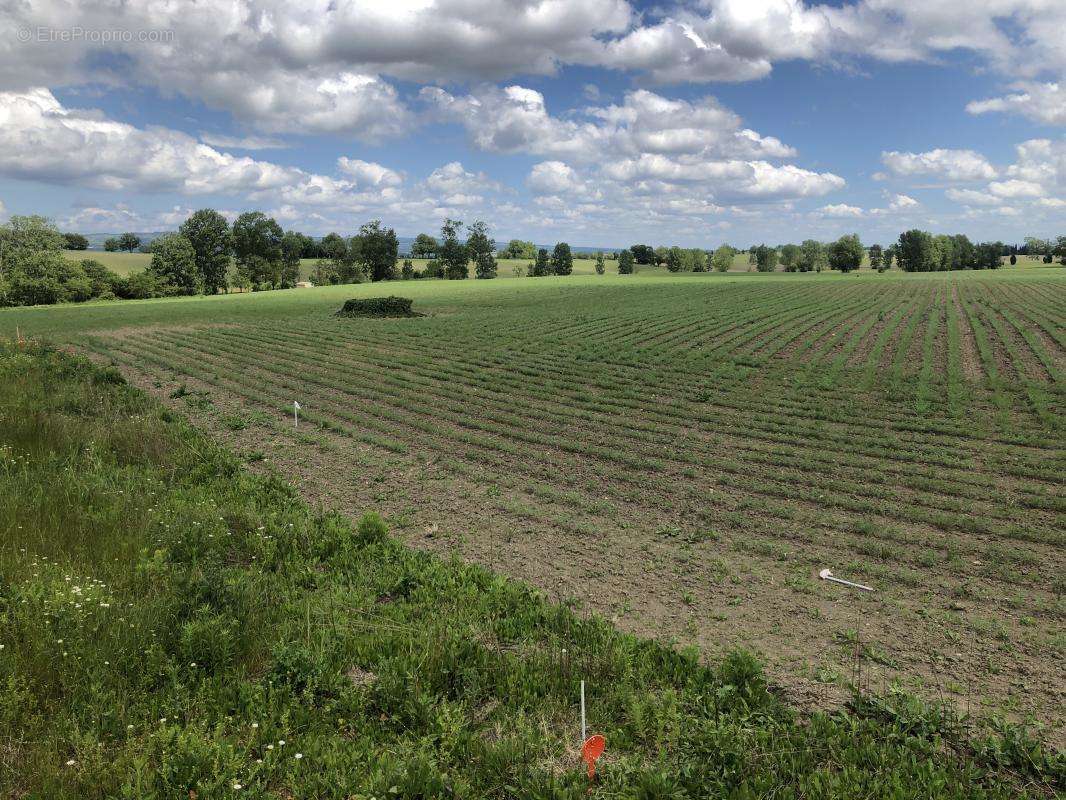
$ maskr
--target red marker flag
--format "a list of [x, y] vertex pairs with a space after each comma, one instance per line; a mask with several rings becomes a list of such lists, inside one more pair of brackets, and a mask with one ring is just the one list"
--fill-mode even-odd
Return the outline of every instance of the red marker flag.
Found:
[[595, 776], [595, 763], [601, 756], [604, 751], [606, 742], [604, 736], [596, 734], [590, 737], [583, 743], [582, 750], [582, 756], [588, 767], [588, 774], [590, 781]]

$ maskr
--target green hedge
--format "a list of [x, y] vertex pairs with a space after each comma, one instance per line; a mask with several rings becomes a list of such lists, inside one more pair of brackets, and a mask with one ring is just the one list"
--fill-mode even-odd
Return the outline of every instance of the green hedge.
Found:
[[359, 299], [349, 299], [344, 304], [338, 315], [347, 317], [388, 316], [413, 316], [412, 308], [413, 299], [396, 296]]

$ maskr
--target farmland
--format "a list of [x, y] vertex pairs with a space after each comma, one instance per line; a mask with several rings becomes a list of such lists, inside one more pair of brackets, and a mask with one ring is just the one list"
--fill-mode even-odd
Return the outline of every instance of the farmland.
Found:
[[[378, 509], [408, 544], [483, 565], [540, 587], [555, 601], [601, 612], [621, 628], [679, 646], [697, 645], [713, 659], [741, 644], [763, 653], [772, 679], [803, 707], [839, 705], [850, 682], [882, 688], [894, 682], [928, 697], [946, 697], [968, 711], [1045, 721], [1050, 740], [1063, 742], [1064, 660], [1063, 450], [1064, 278], [1059, 270], [1017, 270], [996, 273], [815, 275], [610, 275], [493, 282], [408, 282], [401, 287], [425, 318], [344, 320], [332, 316], [345, 298], [382, 295], [381, 287], [364, 285], [269, 293], [9, 310], [0, 319], [3, 330], [68, 342], [108, 363], [229, 445], [254, 469], [279, 471], [294, 480], [309, 501], [356, 515]], [[822, 567], [876, 588], [855, 594], [815, 577]], [[304, 406], [299, 428], [292, 427], [292, 401]]]

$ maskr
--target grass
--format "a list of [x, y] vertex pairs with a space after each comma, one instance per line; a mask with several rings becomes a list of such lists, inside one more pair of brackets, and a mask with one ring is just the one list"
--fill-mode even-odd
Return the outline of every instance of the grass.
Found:
[[[970, 729], [949, 708], [927, 705], [901, 692], [856, 694], [848, 710], [801, 715], [768, 688], [759, 662], [740, 650], [704, 667], [694, 649], [679, 650], [618, 632], [595, 615], [549, 602], [526, 586], [468, 564], [409, 549], [391, 537], [381, 519], [370, 513], [356, 525], [337, 514], [310, 507], [277, 475], [257, 475], [157, 401], [126, 385], [118, 372], [46, 346], [0, 342], [0, 795], [46, 797], [581, 798], [589, 786], [578, 759], [578, 681], [586, 679], [590, 728], [608, 739], [592, 794], [605, 798], [765, 797], [1006, 798], [1047, 796], [1063, 788], [1063, 763], [1017, 727]], [[842, 639], [854, 651], [891, 658], [864, 643], [857, 629]]]
[[[1020, 269], [992, 273], [816, 275], [582, 275], [560, 278], [349, 286], [244, 295], [5, 310], [0, 329], [69, 343], [118, 369], [263, 470], [291, 477], [310, 501], [357, 517], [369, 507], [380, 511], [406, 543], [479, 564], [540, 587], [557, 603], [580, 597], [626, 631], [700, 649], [718, 659], [739, 645], [761, 651], [772, 679], [817, 708], [839, 708], [848, 687], [811, 681], [806, 665], [825, 663], [827, 673], [850, 675], [848, 656], [832, 646], [841, 627], [856, 628], [883, 658], [867, 673], [886, 687], [898, 681], [977, 713], [1046, 722], [1045, 738], [1063, 742], [1064, 529], [1062, 270]], [[391, 293], [412, 297], [422, 319], [340, 321], [332, 315], [345, 299]], [[823, 567], [878, 589], [856, 597], [816, 579]], [[303, 405], [299, 430], [292, 427], [292, 401]]]

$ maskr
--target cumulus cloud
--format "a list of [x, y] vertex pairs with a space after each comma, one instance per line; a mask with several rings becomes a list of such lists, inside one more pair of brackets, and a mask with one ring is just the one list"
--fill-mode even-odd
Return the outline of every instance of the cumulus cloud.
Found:
[[[968, 51], [1011, 78], [1027, 82], [1013, 95], [975, 102], [974, 113], [1026, 105], [1025, 113], [1062, 120], [1059, 84], [1039, 83], [1040, 74], [1066, 71], [1066, 5], [1045, 0], [973, 0], [960, 15], [955, 0], [864, 0], [844, 5], [793, 0], [708, 0], [664, 5], [642, 14], [630, 0], [428, 0], [402, 3], [262, 0], [216, 3], [176, 0], [117, 3], [107, 0], [39, 0], [8, 5], [0, 22], [0, 89], [23, 92], [35, 86], [144, 85], [181, 94], [226, 111], [264, 132], [334, 132], [374, 140], [409, 130], [412, 119], [394, 82], [499, 81], [515, 75], [552, 75], [565, 65], [600, 66], [663, 83], [753, 80], [765, 77], [777, 62], [799, 59], [834, 65], [858, 57], [892, 62], [930, 60], [956, 50]], [[48, 29], [123, 30], [152, 35], [124, 41], [19, 41], [18, 30]]]
[[[500, 188], [486, 174], [468, 172], [457, 162], [442, 166], [411, 190], [404, 190], [404, 175], [379, 163], [345, 157], [339, 158], [335, 177], [220, 151], [184, 133], [160, 127], [140, 128], [113, 120], [96, 110], [65, 107], [46, 88], [19, 93], [0, 93], [0, 175], [61, 185], [82, 186], [126, 193], [174, 193], [182, 195], [225, 195], [272, 210], [279, 219], [309, 222], [315, 228], [330, 227], [351, 228], [358, 222], [356, 215], [392, 215], [410, 221], [435, 221], [450, 208], [476, 206], [483, 201], [482, 193]], [[123, 202], [110, 206], [86, 204], [68, 218], [70, 227], [85, 230], [146, 229], [173, 228], [192, 211], [182, 206], [144, 216]]]
[[362, 187], [394, 187], [402, 184], [403, 178], [399, 173], [380, 164], [363, 160], [340, 157], [337, 163], [339, 171], [350, 177], [356, 184]]
[[563, 162], [554, 160], [537, 163], [532, 169], [526, 182], [530, 189], [537, 193], [558, 195], [578, 193], [584, 190], [583, 182], [579, 180], [574, 169]]
[[891, 197], [888, 208], [892, 211], [900, 211], [914, 208], [920, 205], [919, 201], [912, 197], [902, 194], [896, 194]]
[[970, 189], [966, 189], [948, 188], [945, 193], [946, 197], [950, 200], [968, 205], [975, 205], [984, 206], [997, 205], [1001, 202], [1000, 199], [986, 192]]
[[279, 139], [266, 137], [254, 136], [240, 137], [202, 132], [199, 137], [202, 142], [217, 148], [249, 150], [282, 149], [289, 147], [287, 143]]
[[997, 171], [980, 153], [970, 150], [939, 149], [918, 153], [892, 151], [882, 152], [881, 160], [891, 175], [898, 177], [928, 176], [951, 181], [973, 181], [986, 180], [996, 177]]
[[998, 198], [1027, 198], [1038, 197], [1044, 194], [1044, 190], [1041, 185], [1032, 181], [1011, 179], [1004, 181], [990, 182], [987, 189]]
[[97, 111], [65, 108], [46, 88], [20, 93], [0, 92], [0, 172], [12, 177], [82, 185], [115, 190], [175, 191], [190, 194], [274, 189], [301, 178], [301, 170], [223, 153], [181, 132], [161, 128], [141, 129], [108, 119]]
[[967, 112], [974, 115], [994, 112], [1019, 114], [1035, 122], [1050, 125], [1066, 125], [1066, 85], [1058, 83], [1020, 82], [1013, 85], [1014, 92], [1003, 96], [970, 102], [966, 107]]
[[[814, 172], [791, 164], [775, 164], [770, 160], [795, 157], [797, 151], [775, 138], [744, 127], [740, 117], [710, 96], [693, 101], [671, 99], [647, 90], [629, 91], [621, 104], [589, 107], [570, 119], [550, 115], [542, 93], [518, 85], [503, 88], [485, 87], [460, 97], [437, 87], [423, 89], [422, 97], [440, 117], [465, 125], [475, 146], [484, 150], [549, 157], [534, 167], [526, 183], [539, 194], [561, 193], [567, 188], [576, 191], [592, 182], [593, 164], [598, 163], [599, 179], [619, 184], [634, 195], [661, 194], [663, 203], [703, 209], [708, 206], [694, 201], [700, 193], [711, 207], [716, 198], [771, 200], [822, 195], [844, 186], [844, 180], [835, 174]], [[676, 194], [687, 192], [693, 195], [682, 204]], [[625, 193], [617, 190], [611, 196], [621, 203]]]
[[[1016, 146], [1016, 161], [1003, 170], [1002, 180], [989, 181], [982, 190], [949, 188], [946, 192], [947, 198], [969, 207], [996, 208], [996, 213], [1005, 208], [1012, 209], [1011, 213], [1016, 214], [1025, 209], [1034, 214], [1058, 211], [1066, 206], [1066, 199], [1062, 188], [1066, 183], [1066, 139], [1031, 139]], [[1003, 205], [1004, 201], [1010, 201], [1010, 205]]]
[[819, 208], [818, 212], [821, 216], [835, 218], [858, 218], [863, 216], [864, 212], [862, 208], [845, 204], [830, 204]]

